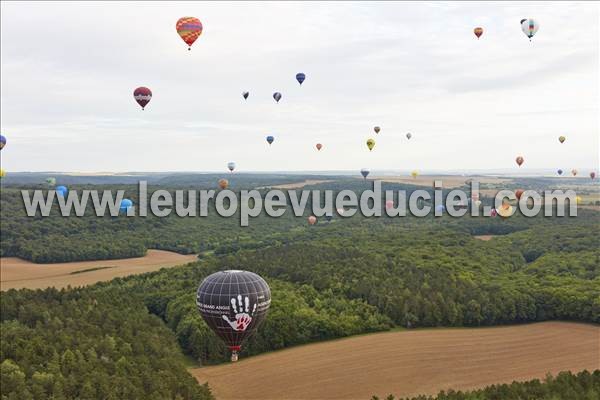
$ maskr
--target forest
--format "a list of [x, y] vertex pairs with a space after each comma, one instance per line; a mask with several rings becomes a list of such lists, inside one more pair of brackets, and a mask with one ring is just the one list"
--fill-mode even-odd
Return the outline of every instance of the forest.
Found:
[[[577, 218], [526, 218], [518, 214], [506, 220], [498, 218], [386, 218], [338, 218], [309, 227], [305, 220], [288, 216], [276, 219], [260, 215], [242, 230], [236, 218], [64, 218], [58, 217], [25, 219], [17, 190], [2, 190], [2, 256], [17, 256], [40, 262], [127, 257], [143, 254], [148, 247], [200, 254], [197, 262], [189, 265], [110, 281], [78, 289], [12, 290], [0, 293], [1, 327], [0, 356], [3, 399], [141, 398], [211, 399], [209, 387], [201, 386], [186, 372], [186, 366], [214, 364], [228, 361], [228, 350], [200, 318], [195, 305], [195, 289], [208, 274], [223, 269], [246, 269], [262, 275], [271, 287], [272, 303], [267, 320], [243, 348], [242, 357], [302, 344], [370, 332], [440, 326], [487, 326], [559, 319], [600, 324], [600, 213], [581, 209]], [[593, 374], [559, 375], [546, 381], [494, 386], [477, 393], [442, 393], [435, 399], [503, 399], [498, 393], [542, 393], [548, 399], [566, 387], [591, 399], [598, 391], [598, 371]], [[498, 235], [489, 241], [476, 240], [473, 235]]]

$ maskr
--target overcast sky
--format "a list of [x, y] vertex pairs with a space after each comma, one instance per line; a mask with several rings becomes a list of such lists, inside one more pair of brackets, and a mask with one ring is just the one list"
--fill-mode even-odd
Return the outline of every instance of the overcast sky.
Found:
[[[334, 2], [329, 3], [119, 2], [95, 3], [1, 2], [1, 130], [9, 142], [2, 152], [2, 168], [10, 171], [225, 171], [227, 162], [236, 160], [239, 171], [397, 169], [516, 169], [515, 156], [525, 157], [523, 168], [597, 168], [599, 161], [599, 3], [478, 3]], [[197, 16], [205, 29], [190, 52], [175, 31], [175, 22], [182, 16]], [[154, 97], [143, 112], [131, 95], [137, 86], [150, 87]], [[519, 28], [521, 18], [537, 19], [541, 27], [531, 43]], [[300, 87], [294, 77], [297, 72], [306, 72], [306, 81]], [[476, 25], [486, 30], [479, 41], [472, 33]], [[378, 142], [371, 153], [365, 143], [370, 136]], [[277, 90], [284, 96], [278, 105], [270, 96]], [[270, 148], [264, 137], [274, 135], [276, 140]], [[240, 93], [247, 90], [251, 95], [245, 102]], [[560, 135], [568, 137], [564, 145], [557, 142]], [[378, 136], [372, 131], [375, 125], [382, 126]], [[317, 142], [324, 144], [320, 153], [314, 148]], [[409, 142], [404, 135], [409, 131], [414, 136]]]

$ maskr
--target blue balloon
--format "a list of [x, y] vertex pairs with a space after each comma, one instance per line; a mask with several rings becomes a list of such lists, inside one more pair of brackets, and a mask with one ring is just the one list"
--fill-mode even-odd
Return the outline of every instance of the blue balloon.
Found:
[[557, 171], [558, 175], [562, 175], [563, 174], [563, 170], [561, 169], [560, 169]]
[[303, 73], [300, 73], [296, 74], [296, 79], [299, 83], [301, 86], [302, 84], [306, 78], [305, 74]]
[[129, 208], [133, 206], [133, 202], [129, 199], [123, 199], [121, 202], [119, 211], [122, 212], [127, 212]]
[[443, 213], [446, 209], [445, 206], [441, 205], [437, 205], [439, 206], [436, 206], [435, 210]]
[[68, 191], [67, 187], [65, 186], [57, 186], [55, 189], [56, 193], [61, 196], [64, 197], [67, 195]]
[[267, 136], [266, 139], [270, 146], [273, 143], [274, 139], [274, 137], [272, 136]]

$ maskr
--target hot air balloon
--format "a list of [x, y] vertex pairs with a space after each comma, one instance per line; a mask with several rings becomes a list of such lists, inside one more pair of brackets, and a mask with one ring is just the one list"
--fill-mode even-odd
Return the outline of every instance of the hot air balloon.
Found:
[[558, 175], [562, 175], [563, 174], [563, 170], [562, 169], [558, 169], [557, 171]]
[[477, 206], [475, 207], [480, 207], [482, 203], [480, 200], [476, 200], [475, 202], [474, 200], [474, 204]]
[[281, 93], [277, 92], [276, 91], [273, 95], [273, 99], [274, 98], [276, 102], [279, 102], [282, 97]]
[[314, 216], [312, 215], [308, 217], [308, 222], [311, 226], [312, 225], [316, 224], [317, 220], [318, 219]]
[[5, 136], [1, 135], [0, 136], [0, 150], [2, 150], [5, 146], [7, 141]]
[[231, 361], [237, 361], [239, 352], [244, 341], [254, 333], [265, 319], [271, 302], [271, 295], [269, 286], [260, 276], [254, 273], [240, 270], [228, 270], [214, 273], [205, 278], [199, 286], [197, 291], [196, 300], [197, 309], [208, 326], [222, 339], [232, 352]]
[[418, 175], [418, 171], [414, 170], [411, 173], [411, 175], [415, 180]]
[[507, 204], [503, 204], [500, 208], [496, 210], [497, 214], [498, 215], [503, 218], [507, 218], [511, 216], [513, 213], [513, 208], [510, 204], [506, 203]]
[[152, 93], [151, 90], [145, 87], [137, 87], [139, 88], [135, 89], [133, 94], [136, 101], [142, 108], [143, 111], [145, 107], [148, 103], [149, 103], [152, 97]]
[[379, 126], [375, 126], [374, 129], [375, 133], [377, 134], [379, 133], [381, 128]]
[[515, 160], [519, 167], [524, 163], [524, 158], [522, 156], [518, 156]]
[[343, 215], [345, 211], [344, 208], [339, 208], [336, 210], [339, 215]]
[[580, 196], [576, 196], [576, 204], [578, 205], [582, 203], [582, 198]]
[[483, 28], [479, 27], [475, 27], [473, 31], [475, 35], [478, 39], [482, 36], [483, 32]]
[[539, 24], [536, 20], [530, 19], [522, 19], [520, 22], [522, 31], [524, 32], [531, 42], [532, 38], [538, 30], [539, 28]]
[[329, 221], [330, 223], [333, 217], [332, 215], [326, 215], [325, 217], [327, 222], [329, 223]]
[[446, 209], [445, 206], [441, 205], [439, 205], [435, 207], [436, 212], [442, 213], [445, 212]]
[[385, 206], [386, 209], [390, 209], [393, 208], [394, 204], [395, 203], [391, 200], [387, 200], [389, 201], [386, 201]]
[[370, 172], [368, 169], [363, 168], [360, 172], [364, 179], [366, 180], [366, 179]]
[[229, 183], [227, 179], [222, 179], [224, 178], [220, 179], [219, 178], [218, 185], [220, 188], [220, 189], [224, 190], [228, 188]]
[[6, 175], [6, 171], [4, 169], [0, 169], [0, 178], [2, 178]]
[[519, 190], [516, 190], [515, 195], [518, 201], [521, 197], [524, 192], [525, 191], [521, 189], [517, 189]]
[[372, 151], [373, 147], [374, 149], [375, 144], [375, 140], [371, 138], [367, 140], [366, 144], [369, 149], [369, 151]]
[[409, 139], [410, 140], [412, 136], [412, 134], [411, 133], [407, 133], [406, 135], [407, 139]]
[[560, 143], [564, 143], [564, 142], [566, 139], [566, 137], [564, 136], [559, 136], [558, 140], [559, 140]]
[[572, 173], [573, 176], [576, 176], [578, 173], [577, 169], [572, 169], [571, 173]]
[[272, 144], [274, 140], [274, 136], [273, 136], [270, 135], [266, 137], [266, 140], [270, 146]]
[[181, 38], [188, 46], [188, 50], [191, 50], [192, 45], [198, 38], [201, 35], [203, 28], [202, 24], [198, 18], [192, 17], [183, 17], [178, 20], [176, 24], [176, 28], [177, 32]]
[[496, 209], [492, 209], [490, 212], [490, 216], [493, 217], [495, 217], [497, 215], [497, 211]]
[[242, 91], [242, 95], [245, 100], [249, 97], [249, 93], [248, 91], [244, 91], [243, 93]]
[[48, 186], [49, 187], [53, 187], [56, 183], [56, 179], [52, 177], [48, 177], [50, 178], [46, 178], [45, 181]]
[[596, 173], [592, 171], [591, 173], [590, 171], [590, 175], [589, 173], [591, 179], [595, 179], [596, 175]]
[[57, 186], [55, 189], [57, 195], [64, 197], [67, 195], [68, 191], [67, 187], [65, 186]]
[[299, 73], [297, 74], [296, 75], [296, 79], [301, 86], [302, 84], [306, 78], [305, 74], [303, 73]]
[[321, 143], [317, 143], [316, 146], [317, 150], [320, 151], [322, 149], [323, 145]]
[[127, 213], [128, 210], [133, 206], [133, 202], [129, 199], [125, 199], [127, 198], [123, 199], [122, 200], [120, 204], [119, 212], [123, 213]]
[[227, 168], [231, 171], [229, 172], [233, 172], [233, 170], [234, 170], [236, 166], [235, 162], [230, 162], [227, 164]]

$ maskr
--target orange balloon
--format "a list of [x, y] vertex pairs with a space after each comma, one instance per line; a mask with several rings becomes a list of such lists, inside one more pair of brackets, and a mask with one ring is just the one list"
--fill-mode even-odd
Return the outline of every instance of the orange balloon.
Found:
[[188, 50], [191, 50], [191, 46], [197, 39], [201, 35], [203, 28], [202, 24], [198, 18], [192, 17], [182, 17], [177, 21], [176, 25], [176, 29], [181, 38], [188, 46]]
[[220, 179], [218, 182], [219, 187], [223, 190], [228, 188], [229, 183], [227, 179]]
[[475, 27], [477, 28], [474, 28], [474, 33], [477, 37], [478, 39], [482, 36], [483, 32], [483, 28], [479, 27]]
[[524, 190], [520, 189], [518, 189], [515, 193], [516, 196], [519, 201], [521, 197], [524, 192]]
[[308, 222], [311, 226], [312, 225], [316, 224], [317, 220], [317, 218], [316, 217], [311, 215], [311, 216], [308, 217]]

